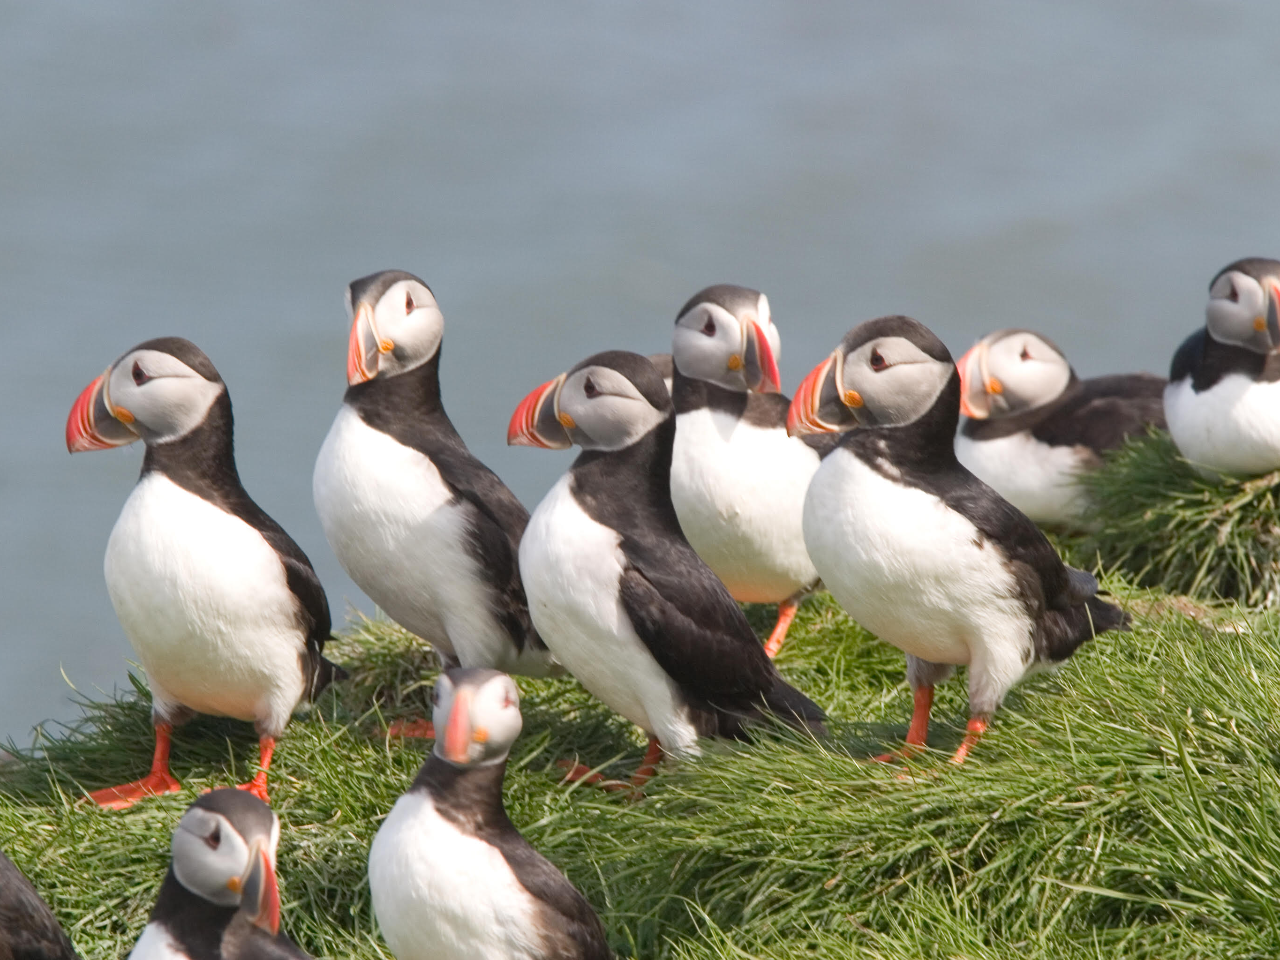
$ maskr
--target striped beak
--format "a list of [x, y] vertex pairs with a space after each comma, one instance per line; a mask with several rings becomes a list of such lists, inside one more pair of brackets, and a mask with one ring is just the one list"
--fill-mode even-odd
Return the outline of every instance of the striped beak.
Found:
[[107, 386], [112, 367], [105, 372], [93, 380], [79, 395], [71, 408], [66, 425], [65, 436], [68, 451], [72, 453], [106, 449], [126, 445], [140, 439], [139, 434], [129, 425], [134, 417], [125, 409], [111, 407]]
[[517, 407], [510, 420], [507, 437], [508, 445], [521, 445], [551, 449], [564, 449], [573, 445], [568, 432], [573, 425], [572, 419], [558, 411], [559, 394], [568, 374], [562, 374], [555, 379], [543, 384], [528, 394]]
[[788, 435], [797, 437], [820, 433], [844, 432], [857, 426], [858, 421], [853, 411], [862, 406], [863, 401], [856, 391], [840, 391], [843, 352], [838, 348], [806, 376], [799, 386], [788, 411], [787, 424]]
[[748, 389], [761, 393], [777, 393], [781, 392], [779, 371], [773, 351], [765, 332], [755, 320], [748, 320], [743, 325], [744, 341], [742, 351], [743, 370]]
[[474, 739], [474, 734], [471, 719], [472, 689], [467, 686], [461, 686], [456, 689], [444, 736], [440, 746], [443, 757], [451, 763], [466, 764], [470, 762], [470, 748]]
[[357, 306], [350, 331], [347, 364], [347, 377], [349, 385], [353, 386], [370, 380], [377, 376], [379, 368], [379, 358], [381, 353], [389, 352], [394, 346], [388, 342], [384, 342], [379, 338], [375, 327], [372, 308], [366, 304], [362, 303]]
[[976, 344], [960, 358], [957, 364], [961, 385], [960, 411], [963, 416], [977, 420], [987, 419], [991, 415], [992, 395], [1002, 392], [1002, 384], [994, 378], [989, 378], [987, 374], [987, 342], [983, 340]]
[[242, 896], [241, 909], [248, 913], [253, 924], [273, 936], [278, 933], [280, 921], [280, 899], [274, 864], [274, 858], [267, 844], [262, 841], [256, 841], [250, 851], [250, 867], [241, 881]]

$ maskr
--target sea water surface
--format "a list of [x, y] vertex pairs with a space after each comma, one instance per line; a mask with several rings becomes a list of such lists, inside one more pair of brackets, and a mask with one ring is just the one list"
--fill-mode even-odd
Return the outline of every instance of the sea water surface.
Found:
[[138, 472], [140, 448], [67, 456], [63, 422], [78, 391], [132, 344], [162, 334], [193, 338], [217, 364], [235, 401], [238, 461], [247, 489], [313, 559], [340, 624], [348, 608], [372, 609], [330, 554], [310, 501], [312, 462], [343, 395], [347, 328], [342, 296], [347, 281], [384, 267], [412, 270], [432, 285], [448, 321], [441, 372], [447, 410], [470, 445], [532, 508], [571, 456], [504, 446], [507, 417], [527, 390], [601, 348], [666, 349], [676, 308], [710, 282], [737, 282], [766, 290], [783, 337], [782, 373], [787, 392], [858, 321], [903, 312], [930, 324], [957, 353], [994, 327], [1033, 326], [1059, 342], [1083, 375], [1142, 369], [1165, 373], [1174, 346], [1201, 321], [1208, 279], [1237, 256], [1280, 255], [1280, 5], [1267, 0], [902, 3], [809, 2], [380, 4], [91, 2], [0, 3], [0, 431], [0, 734], [29, 744], [34, 723], [77, 717], [72, 690], [99, 697], [124, 683], [130, 655], [101, 576], [106, 538]]

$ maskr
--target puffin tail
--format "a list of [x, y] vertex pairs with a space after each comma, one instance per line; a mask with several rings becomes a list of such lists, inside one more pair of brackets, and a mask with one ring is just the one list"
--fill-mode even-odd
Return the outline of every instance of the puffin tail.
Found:
[[328, 660], [317, 652], [313, 656], [307, 693], [307, 699], [313, 701], [326, 688], [333, 682], [349, 679], [349, 673], [340, 666]]
[[817, 705], [801, 692], [790, 685], [775, 670], [773, 687], [765, 693], [764, 700], [768, 713], [780, 720], [799, 729], [807, 730], [818, 736], [825, 736], [827, 731], [825, 726], [826, 714]]

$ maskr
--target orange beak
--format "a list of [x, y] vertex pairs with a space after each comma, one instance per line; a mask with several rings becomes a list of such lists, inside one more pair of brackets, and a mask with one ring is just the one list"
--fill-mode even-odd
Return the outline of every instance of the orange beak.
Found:
[[987, 346], [985, 341], [980, 341], [964, 354], [957, 363], [961, 386], [960, 412], [963, 416], [982, 421], [990, 416], [991, 401], [987, 390], [986, 367]]
[[254, 925], [274, 936], [278, 933], [280, 921], [280, 898], [272, 854], [265, 845], [258, 843], [251, 853], [251, 866], [243, 882], [242, 909], [251, 910], [250, 919]]
[[139, 439], [139, 434], [115, 417], [105, 390], [110, 372], [110, 368], [84, 388], [72, 406], [66, 425], [65, 436], [68, 451], [72, 453], [106, 449], [128, 444]]
[[571, 420], [566, 424], [567, 415], [562, 418], [556, 408], [559, 391], [566, 378], [565, 373], [534, 389], [519, 404], [513, 414], [509, 423], [507, 438], [508, 445], [521, 445], [552, 449], [563, 449], [573, 445], [567, 430], [572, 424]]
[[764, 331], [756, 321], [747, 321], [745, 332], [744, 363], [750, 388], [761, 393], [777, 393], [781, 391], [779, 370], [769, 341]]
[[349, 385], [353, 386], [372, 379], [378, 374], [378, 361], [380, 346], [374, 323], [371, 309], [366, 304], [360, 304], [356, 309], [350, 332], [347, 362], [347, 377]]
[[450, 762], [464, 764], [470, 760], [469, 749], [473, 739], [473, 731], [470, 716], [470, 711], [473, 694], [469, 687], [459, 687], [456, 691], [441, 747], [444, 758]]
[[819, 433], [842, 432], [856, 427], [858, 423], [852, 411], [853, 407], [861, 406], [861, 398], [851, 392], [848, 400], [855, 400], [852, 408], [839, 388], [842, 360], [841, 351], [837, 349], [812, 370], [800, 384], [788, 410], [787, 429], [790, 436], [802, 436]]

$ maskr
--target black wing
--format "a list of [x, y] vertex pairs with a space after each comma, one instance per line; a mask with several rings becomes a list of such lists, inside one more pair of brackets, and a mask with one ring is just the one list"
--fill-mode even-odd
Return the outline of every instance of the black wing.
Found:
[[659, 665], [696, 703], [738, 711], [758, 706], [765, 692], [772, 688], [775, 672], [741, 610], [718, 578], [685, 542], [669, 538], [653, 548], [625, 537], [621, 546], [628, 562], [620, 581], [621, 600], [635, 631]]
[[1163, 378], [1142, 374], [1093, 378], [1083, 382], [1081, 391], [1069, 407], [1037, 424], [1032, 430], [1033, 436], [1045, 443], [1056, 446], [1085, 446], [1099, 453], [1118, 448], [1128, 437], [1142, 433], [1150, 426], [1165, 429], [1163, 392], [1166, 382]]
[[551, 937], [562, 936], [571, 942], [573, 949], [556, 951], [550, 955], [565, 960], [612, 960], [602, 923], [591, 905], [564, 875], [532, 847], [512, 826], [499, 847], [513, 873], [521, 884], [544, 908], [550, 916], [544, 918], [544, 926]]
[[244, 914], [237, 914], [228, 926], [219, 943], [221, 960], [314, 960], [311, 956], [301, 949], [288, 937], [282, 933], [272, 935], [255, 926], [245, 918]]
[[27, 879], [7, 857], [0, 851], [0, 956], [14, 960], [80, 960], [69, 940], [49, 908]]

